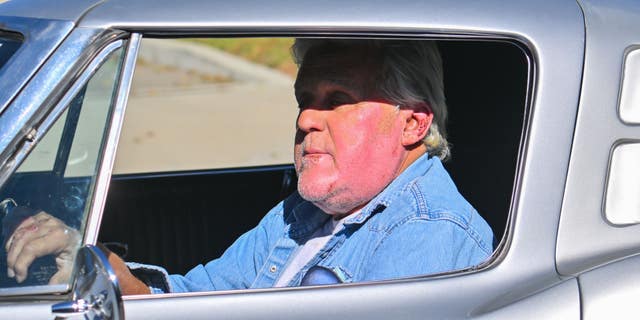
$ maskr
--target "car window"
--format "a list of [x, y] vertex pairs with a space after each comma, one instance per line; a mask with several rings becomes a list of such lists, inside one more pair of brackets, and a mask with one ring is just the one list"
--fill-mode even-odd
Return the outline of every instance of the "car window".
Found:
[[16, 276], [8, 277], [7, 252], [5, 248], [15, 250], [18, 236], [12, 236], [21, 223], [43, 211], [82, 233], [90, 202], [92, 190], [97, 174], [103, 140], [106, 133], [118, 72], [121, 62], [122, 50], [118, 49], [108, 55], [98, 69], [85, 71], [94, 73], [88, 82], [79, 88], [62, 113], [41, 140], [0, 190], [0, 200], [2, 200], [2, 243], [0, 265], [0, 294], [12, 294], [17, 286], [38, 291], [37, 287], [48, 286], [62, 290], [68, 286], [71, 279], [67, 276], [52, 282], [57, 270], [55, 257], [51, 256], [38, 257], [29, 268], [26, 278], [18, 280]]
[[[297, 68], [291, 57], [292, 38], [238, 38], [156, 39], [144, 38], [139, 55], [99, 237], [129, 261], [162, 266], [171, 274], [184, 274], [194, 267], [220, 257], [237, 238], [258, 224], [268, 211], [296, 190], [297, 178], [293, 164], [294, 139], [299, 108], [293, 89]], [[512, 193], [523, 123], [529, 71], [526, 55], [520, 47], [509, 42], [440, 40], [437, 44], [442, 56], [446, 99], [449, 109], [448, 134], [452, 147], [452, 156], [444, 165], [461, 193], [493, 229], [494, 241], [487, 245], [490, 254], [504, 234]]]
[[0, 67], [1, 69], [19, 47], [22, 43], [22, 40], [19, 34], [4, 32], [0, 30]]

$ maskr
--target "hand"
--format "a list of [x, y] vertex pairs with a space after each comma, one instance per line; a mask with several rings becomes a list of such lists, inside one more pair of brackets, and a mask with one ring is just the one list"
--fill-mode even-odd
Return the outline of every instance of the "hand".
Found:
[[15, 278], [18, 283], [24, 282], [28, 275], [28, 268], [36, 258], [52, 254], [56, 256], [55, 260], [58, 271], [51, 278], [48, 284], [58, 284], [67, 282], [73, 270], [74, 259], [80, 244], [81, 237], [78, 231], [65, 225], [62, 221], [42, 211], [22, 221], [6, 242], [5, 248], [7, 253], [7, 273], [9, 277]]
[[99, 242], [97, 245], [100, 250], [107, 256], [109, 263], [114, 271], [115, 272], [122, 295], [130, 295], [149, 294], [151, 293], [149, 287], [144, 283], [133, 275], [128, 268], [123, 260], [117, 255], [109, 250]]

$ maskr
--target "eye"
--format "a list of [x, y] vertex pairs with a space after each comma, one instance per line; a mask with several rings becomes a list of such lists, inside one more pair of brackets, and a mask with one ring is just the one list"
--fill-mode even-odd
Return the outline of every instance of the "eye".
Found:
[[355, 99], [354, 99], [349, 95], [347, 93], [341, 92], [335, 92], [331, 94], [330, 94], [327, 100], [326, 101], [326, 105], [330, 108], [334, 108], [347, 104], [351, 104], [355, 103]]
[[309, 107], [309, 99], [305, 96], [307, 95], [304, 95], [300, 97], [296, 97], [297, 102], [298, 104], [298, 108], [299, 110], [303, 110]]

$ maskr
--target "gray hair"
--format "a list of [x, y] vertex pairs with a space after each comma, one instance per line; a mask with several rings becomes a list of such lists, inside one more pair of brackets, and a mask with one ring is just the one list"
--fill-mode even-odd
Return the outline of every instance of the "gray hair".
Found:
[[297, 39], [292, 47], [292, 54], [297, 65], [301, 66], [307, 52], [312, 48], [336, 48], [336, 50], [342, 50], [354, 47], [361, 48], [379, 55], [381, 64], [378, 75], [378, 80], [374, 87], [384, 98], [403, 107], [407, 106], [412, 107], [425, 103], [429, 106], [434, 116], [434, 120], [427, 134], [423, 140], [429, 154], [445, 161], [450, 155], [450, 146], [446, 139], [446, 129], [447, 107], [445, 102], [443, 78], [442, 61], [436, 43], [428, 40], [377, 40], [372, 39], [362, 40], [330, 39]]

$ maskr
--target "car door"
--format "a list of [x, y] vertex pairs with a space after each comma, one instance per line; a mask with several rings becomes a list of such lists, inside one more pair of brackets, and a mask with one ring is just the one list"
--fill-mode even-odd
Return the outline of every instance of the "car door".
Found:
[[[146, 13], [134, 16], [124, 11], [114, 2], [97, 8], [83, 19], [83, 26], [112, 25], [150, 37], [162, 37], [213, 34], [217, 36], [252, 35], [271, 32], [280, 35], [304, 36], [413, 37], [513, 41], [526, 50], [529, 69], [529, 92], [516, 176], [509, 210], [510, 216], [502, 242], [491, 260], [477, 270], [427, 277], [329, 287], [273, 289], [125, 297], [126, 316], [133, 318], [173, 318], [181, 316], [196, 318], [222, 317], [227, 318], [319, 318], [347, 316], [357, 318], [417, 318], [510, 317], [517, 316], [572, 318], [580, 318], [580, 303], [577, 280], [572, 277], [562, 278], [555, 269], [555, 242], [570, 149], [580, 87], [584, 41], [584, 24], [581, 8], [573, 1], [529, 3], [525, 1], [453, 4], [441, 1], [426, 3], [404, 2], [395, 4], [393, 9], [382, 6], [366, 12], [366, 19], [361, 20], [363, 7], [372, 8], [364, 3], [336, 4], [336, 8], [319, 4], [289, 5], [277, 3], [267, 8], [218, 3], [161, 7], [143, 11], [143, 3], [129, 3], [126, 11]], [[164, 20], [170, 10], [173, 18]], [[115, 17], [120, 17], [118, 22], [108, 23]], [[190, 23], [180, 18], [190, 16]]]

